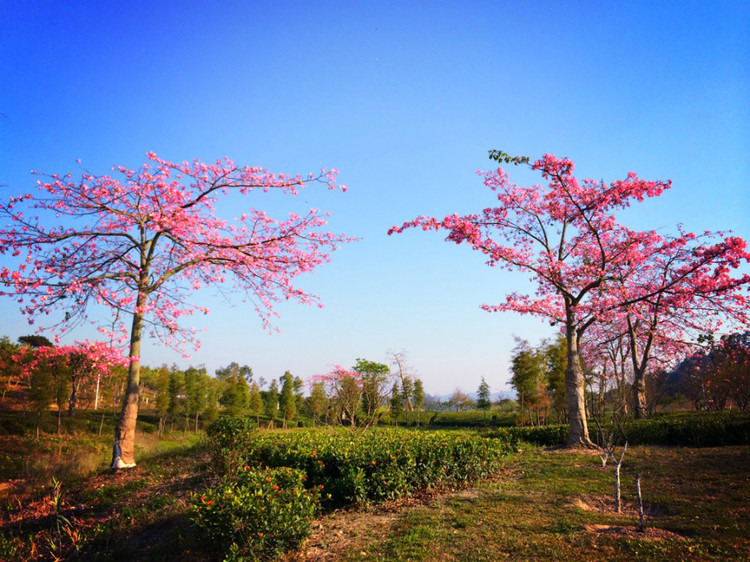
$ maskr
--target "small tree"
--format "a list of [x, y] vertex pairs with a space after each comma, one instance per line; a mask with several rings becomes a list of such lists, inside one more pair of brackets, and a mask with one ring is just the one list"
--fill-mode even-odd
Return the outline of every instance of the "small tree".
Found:
[[481, 382], [478, 388], [478, 395], [477, 404], [476, 404], [478, 408], [485, 411], [485, 415], [491, 406], [490, 391], [490, 387], [482, 376]]
[[313, 422], [322, 420], [328, 408], [328, 398], [325, 391], [325, 383], [321, 381], [312, 383], [309, 401], [309, 409]]
[[[245, 414], [249, 405], [250, 397], [249, 393], [248, 374], [238, 370], [226, 375], [227, 378], [221, 378], [225, 375], [220, 375], [220, 380], [223, 380], [224, 389], [222, 393], [221, 403], [224, 405], [228, 414], [233, 417], [239, 417]], [[250, 370], [249, 378], [253, 378]]]
[[36, 416], [36, 435], [39, 439], [40, 431], [40, 423], [42, 414], [48, 409], [50, 404], [55, 396], [55, 385], [50, 366], [45, 363], [41, 363], [33, 371], [29, 379], [29, 398]]
[[158, 370], [156, 376], [156, 406], [159, 416], [159, 433], [164, 433], [167, 416], [169, 414], [170, 400], [170, 371], [165, 363]]
[[450, 405], [456, 409], [457, 411], [461, 411], [465, 408], [471, 408], [474, 404], [473, 400], [465, 393], [457, 388], [451, 396], [449, 400]]
[[413, 400], [414, 398], [414, 406], [417, 413], [417, 427], [420, 423], [420, 412], [424, 406], [425, 398], [424, 390], [423, 385], [421, 379], [416, 379], [414, 385]]
[[256, 423], [260, 426], [260, 416], [264, 409], [264, 405], [260, 389], [257, 382], [253, 381], [250, 388], [249, 403], [249, 413], [256, 417]]
[[296, 401], [294, 393], [294, 381], [290, 372], [287, 370], [281, 378], [282, 384], [281, 392], [279, 398], [279, 407], [283, 421], [283, 428], [286, 429], [288, 425], [297, 415]]
[[546, 377], [543, 368], [543, 356], [536, 350], [530, 347], [527, 341], [517, 339], [516, 346], [513, 351], [511, 366], [512, 377], [511, 384], [516, 390], [521, 407], [526, 409], [530, 423], [538, 425], [542, 422], [540, 417], [546, 418], [546, 411], [549, 405], [549, 399], [547, 393]]
[[401, 394], [403, 402], [403, 408], [405, 412], [407, 426], [409, 422], [409, 412], [413, 411], [415, 407], [414, 404], [414, 381], [409, 377], [405, 377], [402, 382], [401, 390]]
[[394, 382], [391, 392], [390, 410], [391, 416], [395, 424], [398, 425], [398, 421], [399, 417], [403, 411], [403, 407], [404, 397], [400, 391], [398, 384], [398, 382]]
[[347, 424], [354, 428], [357, 424], [357, 416], [359, 412], [363, 393], [362, 387], [361, 374], [356, 371], [346, 369], [340, 366], [334, 366], [329, 373], [313, 377], [313, 383], [321, 382], [325, 385], [333, 418], [343, 425]]
[[186, 406], [185, 410], [186, 418], [191, 415], [194, 420], [194, 431], [197, 432], [198, 428], [199, 416], [206, 410], [208, 403], [208, 383], [209, 377], [204, 367], [198, 368], [191, 367], [186, 370], [184, 375], [185, 381]]
[[275, 419], [278, 415], [279, 409], [279, 391], [278, 382], [274, 379], [265, 395], [264, 408], [265, 413], [269, 418], [269, 428], [273, 428]]
[[379, 408], [383, 403], [386, 393], [386, 385], [390, 371], [387, 365], [360, 358], [357, 358], [357, 361], [352, 370], [360, 374], [360, 378], [362, 387], [362, 408], [365, 425], [369, 426], [375, 423]]
[[0, 406], [4, 402], [7, 391], [19, 384], [22, 374], [19, 364], [12, 358], [20, 351], [21, 345], [12, 342], [6, 335], [0, 338], [0, 381], [2, 392], [0, 399]]

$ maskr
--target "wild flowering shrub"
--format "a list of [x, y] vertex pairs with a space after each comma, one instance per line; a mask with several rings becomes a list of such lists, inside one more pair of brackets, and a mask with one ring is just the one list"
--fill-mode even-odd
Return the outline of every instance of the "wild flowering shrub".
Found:
[[245, 465], [234, 478], [222, 480], [219, 484], [193, 497], [193, 520], [206, 534], [212, 544], [226, 548], [230, 559], [270, 559], [282, 552], [298, 546], [310, 533], [310, 522], [318, 512], [320, 503], [320, 487], [306, 488], [304, 472], [289, 468], [258, 468]]

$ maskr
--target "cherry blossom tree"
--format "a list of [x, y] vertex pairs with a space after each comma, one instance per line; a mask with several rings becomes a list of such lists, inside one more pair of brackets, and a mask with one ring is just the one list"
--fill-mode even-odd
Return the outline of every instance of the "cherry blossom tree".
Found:
[[737, 269], [750, 258], [744, 240], [721, 233], [706, 232], [700, 235], [683, 232], [681, 228], [679, 236], [651, 237], [649, 241], [656, 244], [641, 249], [641, 258], [636, 268], [629, 263], [622, 275], [615, 275], [615, 282], [606, 285], [608, 293], [618, 292], [622, 303], [608, 320], [606, 329], [613, 335], [606, 339], [613, 341], [621, 337], [625, 337], [632, 372], [634, 414], [636, 418], [645, 417], [649, 411], [646, 390], [646, 378], [648, 374], [674, 365], [679, 356], [684, 355], [686, 347], [695, 346], [701, 334], [718, 332], [724, 322], [747, 326], [745, 287], [750, 283], [750, 274], [736, 274]]
[[360, 372], [336, 365], [328, 373], [316, 375], [311, 378], [311, 384], [314, 385], [322, 383], [326, 390], [330, 405], [334, 409], [333, 414], [336, 420], [343, 425], [347, 424], [354, 428], [357, 422], [357, 415], [360, 411], [361, 399], [363, 391], [363, 384]]
[[34, 371], [42, 365], [54, 365], [59, 376], [65, 375], [69, 381], [68, 416], [72, 417], [75, 411], [81, 385], [89, 384], [96, 385], [97, 402], [100, 381], [111, 376], [116, 366], [123, 366], [128, 364], [127, 359], [122, 355], [121, 351], [102, 342], [93, 342], [85, 341], [63, 346], [22, 347], [16, 355], [16, 363], [21, 367], [23, 375], [29, 380]]
[[[167, 344], [179, 348], [189, 343], [198, 344], [194, 331], [183, 327], [182, 318], [209, 310], [188, 301], [189, 293], [206, 285], [222, 284], [233, 279], [232, 289], [247, 295], [267, 328], [275, 314], [273, 304], [289, 299], [304, 303], [319, 303], [317, 298], [294, 285], [294, 278], [330, 260], [330, 252], [351, 239], [325, 231], [326, 215], [315, 209], [279, 220], [244, 202], [242, 196], [251, 197], [272, 191], [293, 195], [308, 184], [319, 183], [335, 190], [337, 170], [324, 170], [306, 177], [277, 175], [259, 167], [239, 167], [228, 159], [210, 165], [199, 161], [172, 163], [151, 153], [138, 171], [117, 165], [114, 176], [86, 173], [77, 181], [70, 175], [40, 175], [37, 194], [25, 194], [0, 204], [0, 219], [8, 222], [0, 228], [0, 253], [17, 258], [17, 266], [0, 268], [0, 285], [6, 285], [3, 293], [16, 296], [31, 321], [59, 310], [63, 317], [54, 325], [63, 332], [89, 319], [90, 305], [104, 305], [112, 311], [112, 323], [95, 322], [103, 333], [110, 336], [120, 334], [127, 340], [129, 363], [127, 388], [113, 446], [113, 468], [132, 466], [137, 413], [141, 341], [144, 328]], [[219, 218], [215, 210], [221, 200], [243, 211], [233, 221]]]
[[[701, 237], [682, 231], [675, 237], [664, 237], [653, 231], [637, 232], [618, 223], [614, 212], [629, 206], [632, 201], [660, 195], [672, 182], [643, 180], [631, 171], [625, 179], [609, 183], [573, 177], [574, 162], [547, 154], [530, 166], [548, 182], [546, 187], [521, 188], [511, 183], [504, 169], [483, 173], [486, 186], [496, 192], [499, 205], [473, 215], [450, 215], [441, 220], [425, 216], [392, 228], [388, 233], [401, 232], [407, 228], [420, 227], [424, 230], [449, 230], [447, 240], [458, 244], [466, 243], [487, 256], [489, 265], [529, 273], [537, 288], [533, 295], [512, 293], [502, 305], [482, 305], [487, 311], [513, 311], [543, 317], [563, 327], [567, 346], [566, 391], [570, 422], [569, 445], [590, 445], [584, 399], [584, 378], [580, 357], [582, 337], [593, 324], [625, 318], [635, 373], [645, 374], [654, 338], [661, 337], [661, 345], [670, 339], [659, 334], [721, 323], [717, 320], [706, 321], [704, 312], [727, 313], [744, 322], [742, 289], [750, 280], [747, 275], [734, 276], [732, 272], [749, 259], [744, 239], [707, 232]], [[502, 163], [528, 164], [530, 159], [491, 150], [490, 158]], [[703, 239], [720, 239], [707, 245]]]
[[[481, 306], [488, 311], [512, 311], [540, 316], [564, 327], [567, 346], [566, 392], [570, 425], [569, 445], [592, 446], [588, 431], [584, 398], [584, 377], [579, 354], [581, 339], [587, 328], [607, 311], [619, 303], [593, 297], [602, 293], [596, 291], [628, 263], [638, 263], [639, 248], [651, 234], [631, 231], [615, 221], [614, 211], [628, 206], [631, 201], [659, 195], [670, 186], [670, 181], [647, 181], [630, 172], [626, 178], [609, 184], [594, 180], [579, 180], [573, 176], [574, 164], [568, 159], [547, 154], [531, 165], [547, 182], [547, 186], [520, 187], [513, 184], [504, 169], [483, 173], [485, 185], [496, 193], [498, 205], [470, 215], [450, 215], [440, 220], [424, 216], [390, 229], [389, 234], [398, 233], [410, 228], [420, 227], [424, 230], [448, 230], [447, 241], [467, 244], [487, 257], [487, 264], [527, 273], [536, 284], [535, 294], [509, 294], [503, 304]], [[491, 151], [490, 157], [498, 162], [519, 165], [530, 163], [528, 157], [512, 157], [498, 151]]]

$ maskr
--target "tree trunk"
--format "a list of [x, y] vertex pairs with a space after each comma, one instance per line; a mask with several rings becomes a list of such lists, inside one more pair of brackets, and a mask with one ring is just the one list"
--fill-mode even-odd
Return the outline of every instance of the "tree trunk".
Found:
[[74, 415], [77, 402], [77, 394], [78, 388], [80, 384], [80, 380], [73, 379], [72, 384], [71, 392], [68, 406], [68, 417], [73, 417]]
[[645, 376], [643, 372], [634, 371], [633, 391], [634, 397], [634, 417], [637, 419], [641, 419], [647, 417], [647, 400]]
[[585, 396], [584, 387], [585, 381], [580, 359], [576, 330], [572, 321], [568, 321], [566, 328], [567, 352], [566, 383], [566, 392], [569, 420], [569, 434], [568, 447], [583, 446], [588, 447], [593, 446], [589, 436], [585, 406]]
[[115, 470], [123, 468], [130, 468], [135, 466], [134, 451], [135, 434], [139, 400], [140, 350], [143, 319], [142, 308], [145, 301], [145, 295], [139, 293], [133, 318], [130, 343], [128, 379], [121, 412], [115, 431], [111, 469]]

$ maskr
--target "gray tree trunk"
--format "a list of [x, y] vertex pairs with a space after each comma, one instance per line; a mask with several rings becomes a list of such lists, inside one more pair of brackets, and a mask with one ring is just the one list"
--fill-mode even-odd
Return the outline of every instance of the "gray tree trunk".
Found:
[[139, 293], [133, 318], [130, 343], [128, 379], [120, 416], [115, 431], [112, 462], [111, 466], [113, 470], [124, 468], [130, 468], [135, 466], [134, 451], [136, 424], [138, 412], [139, 400], [140, 352], [143, 315], [140, 311], [145, 301], [145, 295]]

